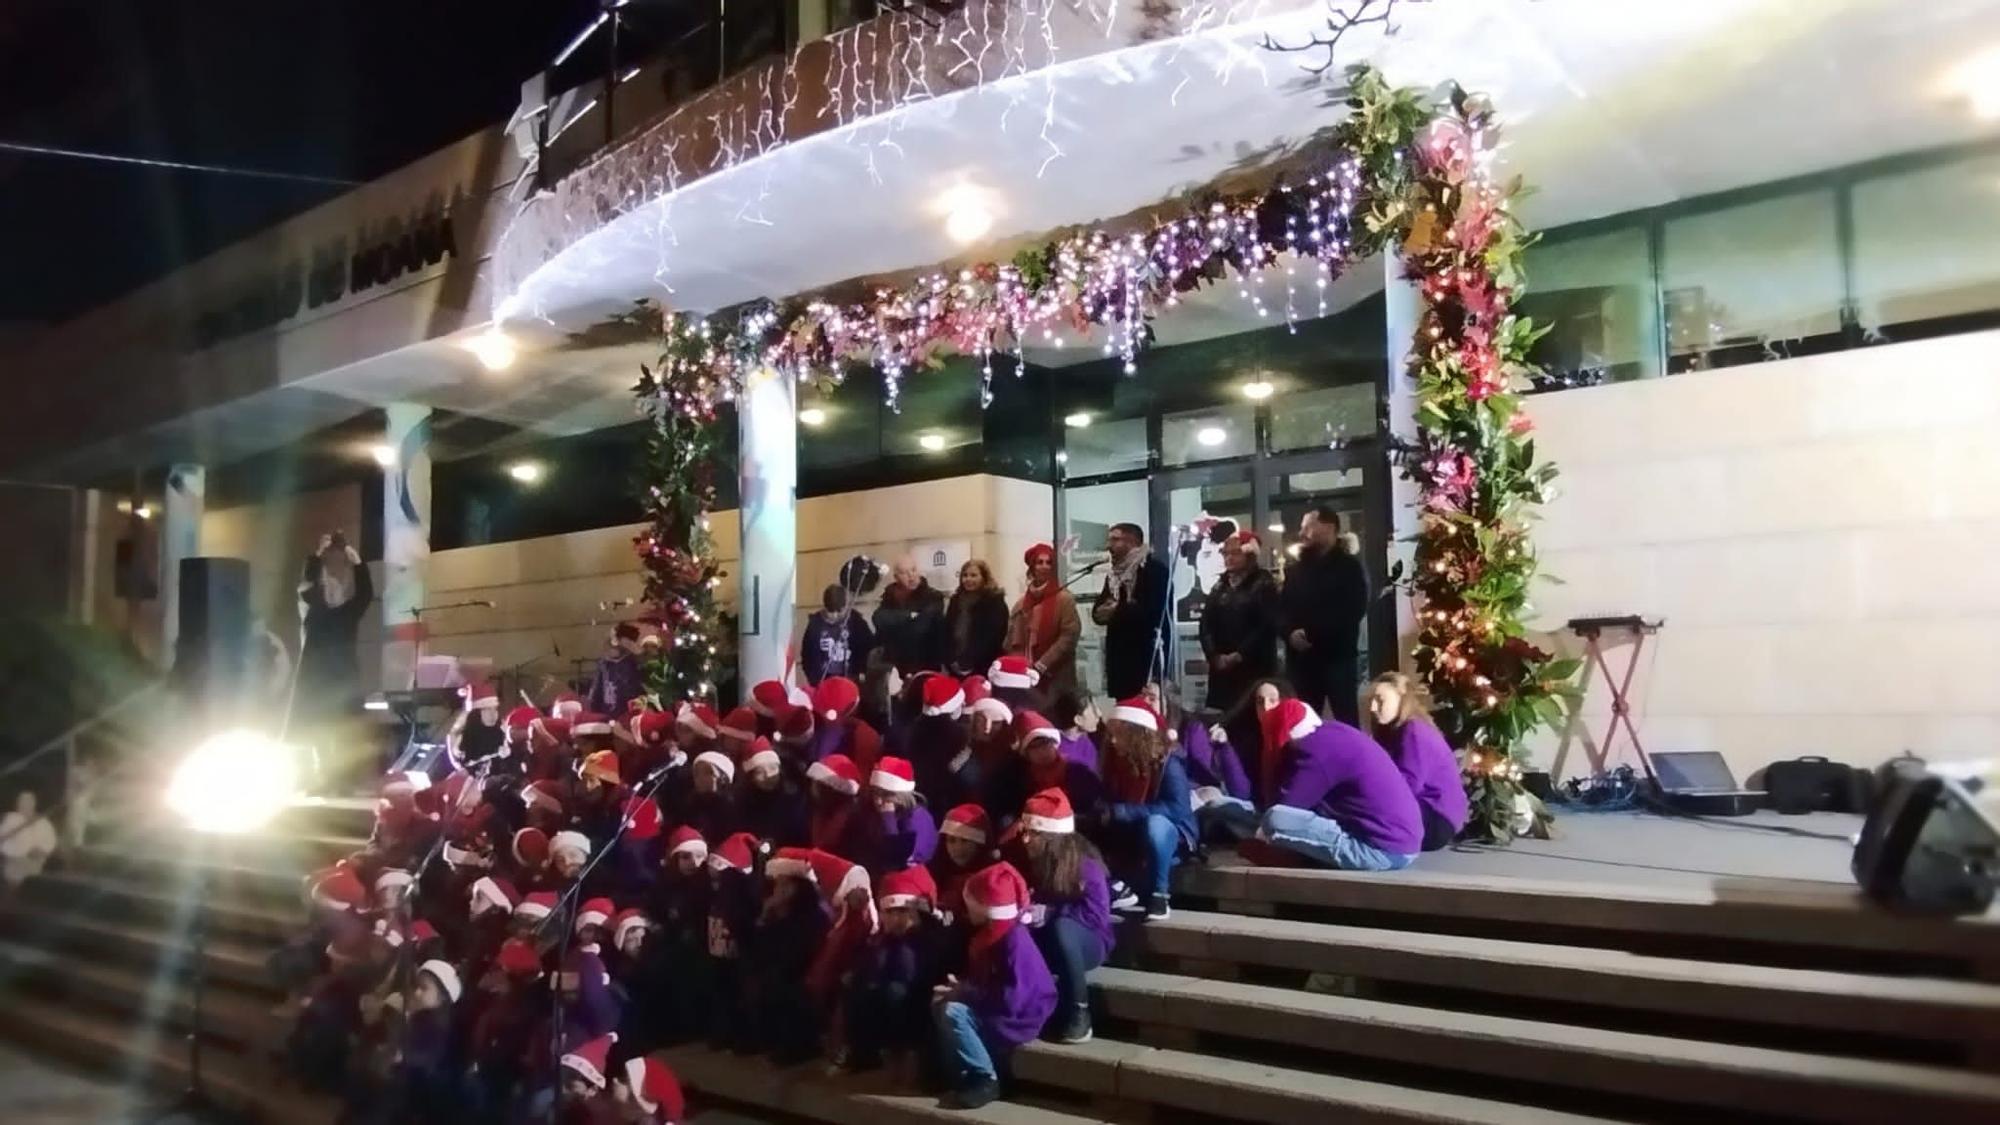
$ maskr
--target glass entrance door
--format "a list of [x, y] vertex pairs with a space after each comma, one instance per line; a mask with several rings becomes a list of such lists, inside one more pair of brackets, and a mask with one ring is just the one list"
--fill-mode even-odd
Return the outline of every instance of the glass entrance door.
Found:
[[[1199, 641], [1200, 619], [1209, 594], [1222, 575], [1221, 542], [1239, 530], [1260, 528], [1257, 474], [1250, 463], [1240, 463], [1160, 472], [1152, 479], [1150, 537], [1171, 574], [1170, 633], [1166, 650], [1168, 678], [1178, 685], [1183, 705], [1191, 709], [1204, 707], [1207, 694], [1207, 666]], [[1269, 545], [1275, 536], [1259, 535]]]

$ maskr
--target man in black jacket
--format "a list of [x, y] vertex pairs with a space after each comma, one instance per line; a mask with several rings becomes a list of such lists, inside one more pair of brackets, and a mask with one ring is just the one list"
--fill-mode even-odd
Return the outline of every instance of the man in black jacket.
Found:
[[1317, 712], [1328, 705], [1334, 718], [1358, 727], [1358, 638], [1369, 600], [1367, 576], [1358, 558], [1340, 545], [1340, 516], [1331, 506], [1322, 504], [1306, 513], [1301, 524], [1302, 551], [1287, 571], [1281, 595], [1282, 617], [1290, 679], [1300, 698]]
[[877, 653], [906, 678], [920, 671], [942, 671], [945, 661], [944, 596], [929, 585], [915, 559], [906, 557], [894, 564], [892, 584], [886, 589], [873, 617]]
[[1092, 621], [1105, 628], [1103, 648], [1106, 690], [1114, 701], [1138, 695], [1155, 672], [1159, 638], [1170, 594], [1168, 569], [1145, 546], [1143, 529], [1132, 523], [1118, 523], [1107, 533], [1107, 549], [1111, 557], [1111, 570], [1091, 610]]

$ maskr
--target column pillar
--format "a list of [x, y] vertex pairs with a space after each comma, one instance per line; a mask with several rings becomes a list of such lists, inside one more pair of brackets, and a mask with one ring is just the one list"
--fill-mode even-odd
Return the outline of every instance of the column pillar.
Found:
[[393, 463], [384, 467], [383, 508], [383, 580], [380, 600], [383, 624], [380, 687], [396, 691], [410, 686], [424, 641], [422, 620], [416, 610], [425, 603], [430, 549], [431, 504], [430, 407], [416, 404], [396, 403], [387, 406], [384, 442], [394, 453]]
[[740, 549], [738, 572], [739, 683], [747, 693], [747, 686], [766, 679], [783, 679], [787, 670], [795, 595], [797, 448], [794, 376], [773, 369], [760, 368], [750, 373], [737, 407], [739, 423]]
[[179, 578], [182, 560], [200, 555], [200, 528], [205, 505], [205, 469], [196, 464], [174, 464], [167, 470], [159, 528], [159, 564], [160, 648], [156, 660], [162, 668], [171, 669], [174, 662], [179, 622]]
[[[1422, 299], [1418, 283], [1403, 276], [1401, 260], [1393, 250], [1381, 256], [1385, 288], [1385, 333], [1387, 365], [1384, 400], [1389, 434], [1402, 442], [1416, 439], [1416, 390], [1407, 374], [1422, 313]], [[1390, 465], [1390, 533], [1387, 556], [1392, 570], [1399, 562], [1407, 576], [1414, 566], [1414, 537], [1418, 529], [1418, 487]], [[1407, 595], [1394, 598], [1398, 666], [1405, 672], [1411, 671], [1410, 658], [1417, 629], [1412, 601]]]

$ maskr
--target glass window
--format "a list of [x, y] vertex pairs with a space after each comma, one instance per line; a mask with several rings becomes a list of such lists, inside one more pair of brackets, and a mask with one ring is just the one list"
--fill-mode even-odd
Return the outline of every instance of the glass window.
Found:
[[1731, 365], [1837, 348], [1841, 342], [1842, 277], [1834, 195], [1830, 189], [1793, 194], [1670, 220], [1664, 224], [1662, 264], [1670, 369], [1680, 371]]
[[1869, 331], [2000, 310], [2000, 156], [1987, 156], [1861, 181], [1853, 187], [1854, 279], [1860, 324]]
[[1525, 263], [1528, 289], [1518, 303], [1518, 311], [1547, 330], [1530, 358], [1550, 374], [1600, 369], [1608, 381], [1658, 376], [1659, 372], [1658, 321], [1646, 227], [1640, 226], [1578, 238], [1536, 244], [1528, 250]]
[[1078, 410], [1067, 415], [1065, 424], [1066, 474], [1073, 478], [1145, 468], [1149, 465], [1145, 418], [1101, 420], [1088, 411]]
[[1270, 448], [1274, 451], [1340, 447], [1352, 440], [1374, 436], [1377, 426], [1376, 386], [1368, 382], [1279, 395], [1270, 399]]
[[[1386, 547], [1388, 529], [1372, 527], [1367, 512], [1366, 494], [1367, 472], [1360, 466], [1274, 474], [1269, 480], [1268, 502], [1270, 513], [1267, 541], [1281, 540], [1286, 548], [1271, 554], [1271, 564], [1281, 576], [1298, 551], [1298, 535], [1305, 513], [1322, 504], [1331, 504], [1340, 516], [1342, 530], [1355, 536], [1369, 576], [1371, 590], [1380, 577], [1381, 553]], [[1370, 668], [1371, 629], [1361, 630], [1358, 654], [1361, 668]], [[1371, 615], [1394, 614], [1393, 602], [1386, 600], [1371, 601]]]
[[1244, 456], [1255, 452], [1255, 408], [1245, 403], [1171, 413], [1163, 417], [1161, 449], [1163, 463], [1172, 466]]

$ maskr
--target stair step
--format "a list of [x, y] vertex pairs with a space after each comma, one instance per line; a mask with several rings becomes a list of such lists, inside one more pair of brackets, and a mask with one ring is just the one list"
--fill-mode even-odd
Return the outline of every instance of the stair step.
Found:
[[1863, 1028], [1881, 1036], [1950, 1042], [2000, 1041], [2000, 986], [1963, 981], [1779, 968], [1650, 956], [1597, 947], [1552, 945], [1416, 931], [1390, 930], [1196, 911], [1177, 911], [1172, 918], [1134, 928], [1142, 949], [1158, 955], [1352, 976], [1359, 978], [1693, 1016], [1838, 1031]]
[[81, 865], [95, 871], [144, 874], [150, 878], [190, 880], [197, 865], [208, 873], [214, 886], [296, 903], [301, 899], [303, 879], [315, 866], [284, 855], [239, 856], [226, 859], [206, 858], [198, 860], [189, 852], [161, 848], [144, 841], [96, 841], [81, 850]]
[[[0, 1021], [0, 1035], [24, 1047], [62, 1057], [87, 1068], [126, 1079], [140, 1078], [162, 1093], [162, 1106], [188, 1082], [187, 1054], [181, 1037], [135, 1035], [130, 1022], [53, 1000], [18, 994], [7, 997], [7, 1019]], [[339, 1108], [328, 1099], [279, 1084], [270, 1069], [211, 1050], [202, 1056], [203, 1088], [225, 1108], [250, 1114], [267, 1125], [333, 1125]]]
[[1092, 985], [1112, 1018], [1282, 1044], [1308, 1045], [1315, 1050], [1408, 1063], [1436, 1060], [1437, 1066], [1500, 1078], [1826, 1122], [1875, 1122], [1914, 1112], [1928, 1122], [2000, 1121], [2000, 1078], [1948, 1068], [1733, 1045], [1453, 1011], [1108, 967], [1093, 974]]
[[[192, 936], [159, 926], [106, 920], [69, 913], [57, 913], [16, 921], [6, 935], [14, 944], [69, 954], [74, 949], [85, 948], [111, 955], [130, 964], [152, 967], [177, 957], [180, 951], [191, 947]], [[266, 964], [271, 948], [211, 935], [205, 943], [204, 955], [210, 979], [276, 995]]]
[[1577, 1125], [1614, 1120], [1507, 1103], [1119, 1041], [1099, 1039], [1080, 1045], [1027, 1044], [1014, 1054], [1013, 1070], [1022, 1082], [1065, 1089], [1081, 1095], [1235, 1120], [1290, 1125], [1325, 1121], [1441, 1125]]
[[1446, 918], [1515, 926], [1560, 927], [1615, 938], [1633, 934], [1692, 938], [1894, 955], [1899, 958], [1926, 956], [1964, 963], [1970, 969], [2000, 967], [2000, 921], [1993, 918], [1939, 918], [1896, 914], [1869, 901], [1855, 889], [1832, 884], [1778, 880], [1732, 880], [1725, 889], [1574, 882], [1485, 875], [1470, 877], [1410, 869], [1387, 874], [1254, 866], [1221, 851], [1208, 866], [1187, 865], [1176, 872], [1178, 892], [1226, 903], [1250, 902], [1411, 917], [1413, 922]]
[[[69, 999], [82, 999], [132, 1020], [131, 1025], [191, 1027], [193, 1007], [190, 989], [184, 979], [162, 988], [160, 974], [85, 959], [15, 942], [0, 941], [0, 968], [20, 980], [25, 991]], [[263, 1051], [282, 1041], [288, 1029], [288, 1021], [272, 1011], [268, 1003], [213, 981], [203, 994], [203, 1024], [211, 1041], [218, 1039], [246, 1048]]]
[[818, 1062], [780, 1071], [762, 1058], [741, 1056], [690, 1046], [667, 1049], [656, 1056], [669, 1065], [686, 1087], [715, 1098], [836, 1125], [903, 1125], [907, 1123], [967, 1122], [982, 1125], [1089, 1125], [1105, 1119], [1006, 1101], [971, 1111], [943, 1109], [934, 1097], [890, 1090], [879, 1076], [825, 1077]]
[[[74, 911], [96, 903], [116, 904], [116, 915], [130, 918], [135, 912], [155, 921], [176, 919], [193, 909], [179, 890], [186, 885], [142, 882], [98, 873], [72, 871], [47, 873], [28, 883], [26, 893], [33, 901], [59, 901]], [[210, 887], [205, 903], [212, 928], [217, 932], [235, 934], [257, 940], [280, 942], [297, 935], [307, 922], [299, 908], [281, 909], [225, 888]]]

